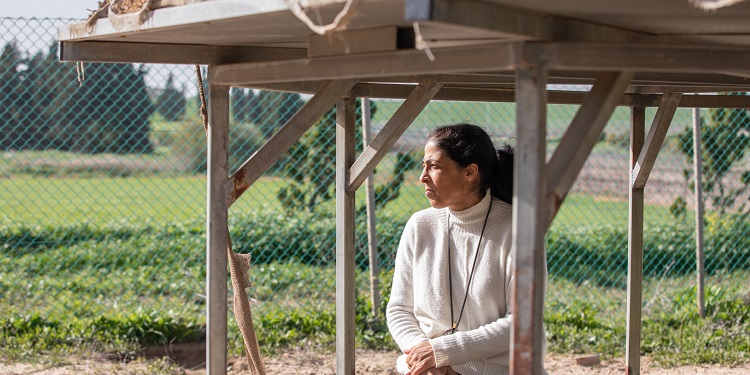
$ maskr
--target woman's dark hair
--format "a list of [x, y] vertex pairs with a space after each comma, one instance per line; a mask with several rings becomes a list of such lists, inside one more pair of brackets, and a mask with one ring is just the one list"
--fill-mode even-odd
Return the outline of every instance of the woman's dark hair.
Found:
[[513, 189], [513, 148], [509, 145], [504, 145], [496, 151], [491, 139], [485, 130], [478, 126], [464, 123], [454, 125], [442, 126], [431, 131], [428, 136], [428, 142], [432, 142], [439, 148], [447, 153], [448, 157], [454, 161], [463, 168], [473, 163], [477, 164], [480, 175], [480, 193], [490, 188], [493, 196], [507, 203], [512, 203]]

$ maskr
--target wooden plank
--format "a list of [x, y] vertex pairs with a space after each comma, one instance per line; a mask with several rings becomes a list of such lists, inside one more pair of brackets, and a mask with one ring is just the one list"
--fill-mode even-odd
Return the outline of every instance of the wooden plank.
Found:
[[596, 23], [509, 6], [492, 2], [455, 0], [406, 0], [407, 11], [411, 6], [411, 13], [406, 14], [406, 20], [418, 21], [425, 24], [456, 25], [496, 32], [514, 39], [546, 41], [570, 41], [627, 43], [668, 42], [668, 38], [661, 37]]
[[61, 61], [74, 61], [120, 63], [149, 63], [205, 65], [212, 64], [223, 64], [277, 60], [297, 59], [306, 57], [306, 49], [293, 48], [203, 45], [156, 43], [109, 42], [97, 41], [86, 41], [84, 42], [59, 42], [59, 57]]
[[542, 316], [545, 288], [545, 276], [546, 264], [544, 248], [544, 237], [546, 230], [546, 215], [544, 201], [544, 195], [546, 191], [546, 176], [544, 172], [546, 157], [546, 69], [539, 65], [540, 57], [532, 58], [518, 69], [517, 142], [514, 161], [513, 236], [514, 245], [515, 275], [512, 297], [512, 302], [514, 318], [512, 332], [510, 370], [511, 375], [544, 375], [542, 343], [544, 339]]
[[598, 77], [596, 82], [582, 104], [549, 161], [546, 169], [547, 179], [547, 186], [546, 199], [549, 205], [549, 218], [547, 224], [549, 226], [576, 179], [613, 112], [616, 107], [622, 99], [625, 91], [633, 75], [632, 72], [601, 72]]
[[327, 57], [270, 62], [231, 64], [218, 67], [217, 82], [223, 84], [249, 85], [257, 83], [287, 82], [334, 79], [358, 79], [409, 74], [430, 74], [448, 72], [492, 70], [514, 70], [518, 46], [514, 44], [495, 43], [479, 46], [473, 46], [438, 49], [432, 51], [435, 60], [431, 61], [423, 51], [413, 50], [400, 50], [393, 52]]
[[355, 98], [347, 97], [338, 101], [336, 116], [336, 373], [340, 375], [349, 375], [355, 373], [355, 294], [356, 290], [355, 283], [355, 191], [348, 190], [348, 172], [354, 161], [355, 153]]
[[[228, 170], [229, 89], [229, 87], [210, 84], [209, 89], [208, 111], [209, 121], [207, 133], [208, 142], [207, 159], [207, 221], [206, 225], [207, 257], [206, 277], [207, 281], [206, 340], [206, 374], [226, 374], [227, 366], [227, 249], [229, 239], [228, 222], [228, 206], [225, 198]], [[212, 65], [209, 69], [209, 83], [214, 70]]]
[[292, 118], [259, 149], [249, 157], [247, 161], [230, 177], [232, 182], [227, 190], [227, 201], [232, 204], [285, 152], [322, 116], [335, 104], [340, 97], [349, 91], [354, 84], [353, 80], [329, 81], [321, 88], [319, 92], [308, 101]]
[[431, 99], [442, 87], [442, 83], [432, 81], [421, 83], [414, 89], [412, 93], [402, 104], [384, 126], [383, 128], [363, 152], [353, 165], [351, 169], [349, 185], [348, 189], [354, 191], [359, 187], [405, 131], [413, 121], [429, 103]]
[[[747, 49], [743, 47], [704, 45], [667, 45], [633, 44], [622, 45], [591, 43], [535, 43], [529, 46], [527, 53], [545, 53], [550, 69], [591, 70], [631, 71], [684, 73], [708, 73], [747, 74], [750, 70], [750, 54]], [[530, 51], [536, 48], [543, 51]]]
[[662, 145], [681, 98], [683, 94], [677, 93], [672, 93], [663, 95], [651, 126], [645, 141], [644, 149], [640, 154], [638, 159], [632, 171], [631, 184], [636, 188], [644, 188]]
[[703, 234], [704, 210], [704, 204], [702, 194], [702, 162], [701, 139], [701, 127], [700, 108], [694, 108], [692, 116], [693, 124], [693, 147], [694, 191], [696, 254], [696, 297], [698, 312], [701, 317], [705, 317], [706, 312], [705, 307], [705, 269], [704, 265], [705, 261]]
[[[642, 300], [643, 258], [643, 229], [644, 201], [644, 189], [631, 186], [629, 190], [628, 257], [627, 311], [626, 324], [626, 375], [640, 375], [641, 312]], [[631, 119], [630, 170], [632, 171], [643, 149], [645, 128], [645, 106], [635, 105], [631, 107]]]
[[410, 40], [404, 37], [405, 32], [401, 32], [396, 25], [372, 28], [345, 30], [325, 35], [311, 34], [309, 37], [307, 58], [341, 55], [394, 51], [400, 48], [414, 48], [414, 37], [412, 29], [404, 29], [411, 33], [410, 44], [405, 46], [402, 41]]

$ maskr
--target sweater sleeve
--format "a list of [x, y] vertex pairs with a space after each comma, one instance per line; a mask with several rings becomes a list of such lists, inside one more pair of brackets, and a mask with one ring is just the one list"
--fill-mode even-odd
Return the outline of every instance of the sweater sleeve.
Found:
[[412, 347], [418, 343], [427, 340], [426, 336], [420, 326], [414, 312], [413, 267], [414, 252], [413, 243], [414, 238], [413, 234], [414, 230], [413, 223], [411, 219], [405, 227], [397, 251], [393, 281], [390, 298], [386, 311], [387, 324], [390, 332], [399, 347], [403, 350]]

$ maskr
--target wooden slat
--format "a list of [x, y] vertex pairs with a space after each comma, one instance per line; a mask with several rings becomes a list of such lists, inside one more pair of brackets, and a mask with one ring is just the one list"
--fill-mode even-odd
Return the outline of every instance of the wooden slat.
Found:
[[662, 145], [681, 98], [683, 94], [675, 93], [663, 95], [656, 114], [645, 141], [644, 149], [640, 154], [638, 159], [632, 171], [631, 185], [636, 188], [644, 188]]
[[81, 42], [60, 42], [59, 57], [61, 61], [73, 61], [119, 63], [152, 63], [175, 64], [198, 64], [202, 65], [215, 64], [228, 64], [232, 63], [295, 59], [306, 57], [306, 49], [294, 48], [202, 45], [156, 43], [105, 42], [101, 41], [83, 41]]
[[[628, 255], [628, 270], [626, 332], [626, 375], [640, 375], [641, 312], [642, 300], [643, 258], [643, 239], [644, 189], [631, 186], [629, 190]], [[645, 107], [636, 104], [631, 110], [631, 121], [630, 170], [634, 167], [643, 150], [645, 127]]]
[[396, 111], [369, 145], [355, 162], [351, 169], [349, 185], [348, 189], [352, 191], [356, 190], [373, 170], [414, 120], [429, 103], [432, 98], [442, 87], [442, 83], [432, 81], [419, 84]]
[[217, 82], [223, 84], [250, 85], [256, 83], [289, 82], [332, 79], [360, 79], [368, 77], [379, 77], [408, 74], [425, 74], [466, 71], [478, 71], [492, 69], [511, 70], [515, 68], [516, 44], [486, 44], [488, 45], [448, 48], [432, 51], [435, 61], [430, 61], [425, 52], [416, 50], [401, 50], [393, 52], [292, 60], [272, 62], [232, 64], [219, 66], [217, 74]]
[[355, 98], [347, 97], [337, 102], [336, 127], [336, 373], [340, 375], [354, 374], [355, 358], [355, 255], [355, 192], [348, 190], [347, 186], [349, 170], [354, 161], [355, 153]]
[[[208, 114], [209, 116], [207, 162], [207, 213], [206, 234], [207, 248], [206, 252], [207, 269], [206, 278], [207, 282], [206, 341], [206, 374], [226, 374], [227, 366], [227, 256], [226, 250], [228, 245], [228, 208], [225, 197], [228, 171], [229, 86], [221, 86], [210, 84], [209, 89]], [[214, 70], [209, 67], [209, 81]]]
[[531, 62], [518, 70], [517, 140], [514, 162], [513, 234], [515, 265], [515, 279], [513, 287], [512, 300], [514, 315], [511, 348], [510, 371], [511, 375], [540, 375], [544, 373], [542, 368], [543, 356], [542, 343], [544, 339], [542, 316], [545, 287], [545, 269], [544, 237], [546, 230], [546, 215], [544, 201], [546, 187], [544, 170], [546, 158], [546, 70], [540, 65], [538, 57], [530, 60]]
[[259, 149], [249, 157], [247, 161], [230, 177], [232, 183], [227, 191], [227, 201], [232, 204], [285, 152], [322, 116], [335, 104], [340, 97], [350, 91], [354, 84], [353, 80], [329, 81], [275, 134]]
[[[673, 73], [682, 72], [703, 73], [707, 72], [716, 73], [747, 74], [750, 70], [750, 55], [747, 48], [727, 46], [703, 45], [661, 45], [639, 44], [618, 45], [610, 44], [580, 43], [532, 43], [528, 49], [528, 53], [544, 53], [551, 69], [628, 71], [661, 72], [668, 72]], [[530, 51], [537, 48], [542, 51]]]
[[549, 226], [576, 179], [618, 103], [620, 102], [633, 74], [629, 72], [604, 72], [599, 74], [596, 82], [582, 104], [553, 154], [546, 169], [547, 177], [547, 200], [550, 205], [548, 225]]

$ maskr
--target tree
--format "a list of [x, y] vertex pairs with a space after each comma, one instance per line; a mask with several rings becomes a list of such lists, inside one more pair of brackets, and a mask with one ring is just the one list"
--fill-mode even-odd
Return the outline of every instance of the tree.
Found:
[[257, 105], [253, 107], [261, 110], [259, 111], [254, 111], [251, 116], [256, 118], [256, 122], [263, 133], [268, 137], [276, 131], [282, 126], [301, 108], [304, 103], [299, 94], [282, 92], [266, 91], [260, 91], [257, 96]]
[[[737, 199], [748, 191], [750, 184], [750, 171], [745, 171], [740, 174], [739, 187], [733, 188], [729, 187], [725, 178], [736, 163], [743, 159], [750, 144], [750, 116], [746, 109], [722, 109], [711, 109], [709, 121], [701, 121], [701, 157], [703, 176], [703, 184], [702, 188], [706, 197], [719, 214], [724, 214], [735, 207]], [[678, 142], [679, 149], [686, 157], [690, 165], [694, 157], [692, 129], [688, 129], [679, 135]], [[692, 186], [692, 168], [685, 168], [684, 173], [687, 183]], [[684, 211], [677, 207], [673, 207], [673, 211], [677, 214]], [[745, 206], [744, 202], [738, 209], [743, 210]], [[673, 206], [680, 204], [677, 200]]]
[[[335, 181], [335, 140], [336, 118], [335, 109], [332, 109], [314, 124], [311, 130], [287, 152], [287, 157], [290, 162], [286, 163], [285, 175], [293, 181], [278, 191], [277, 198], [280, 202], [290, 213], [294, 210], [306, 209], [312, 212], [320, 202], [333, 198], [333, 192]], [[398, 197], [405, 173], [415, 162], [414, 157], [409, 154], [399, 153], [389, 181], [375, 187], [376, 207], [383, 207], [388, 202]], [[361, 101], [357, 101], [355, 106], [357, 117], [355, 143], [358, 151], [362, 151], [361, 114]], [[376, 113], [377, 107], [374, 102], [370, 102], [371, 116]], [[358, 210], [363, 211], [365, 206], [361, 206]]]
[[23, 147], [23, 127], [20, 125], [23, 117], [23, 112], [18, 109], [21, 103], [22, 83], [22, 68], [23, 62], [21, 54], [15, 42], [10, 42], [4, 46], [0, 59], [0, 92], [3, 92], [0, 96], [0, 149], [6, 150], [11, 149], [19, 149]]
[[150, 126], [148, 120], [154, 109], [148, 95], [144, 79], [146, 72], [143, 67], [136, 69], [132, 64], [109, 64], [93, 63], [86, 64], [85, 79], [80, 87], [70, 87], [70, 81], [75, 78], [67, 74], [68, 85], [63, 85], [58, 89], [66, 91], [55, 104], [60, 108], [55, 117], [54, 122], [56, 128], [54, 143], [59, 149], [91, 153], [111, 152], [116, 153], [147, 153], [152, 151], [152, 145], [149, 139]]
[[157, 111], [168, 121], [180, 121], [184, 116], [186, 108], [186, 100], [183, 92], [174, 87], [174, 78], [171, 72], [163, 90], [157, 99], [156, 104]]
[[230, 98], [230, 110], [232, 115], [232, 119], [237, 123], [258, 123], [259, 114], [261, 110], [256, 96], [253, 90], [240, 88], [232, 88]]

